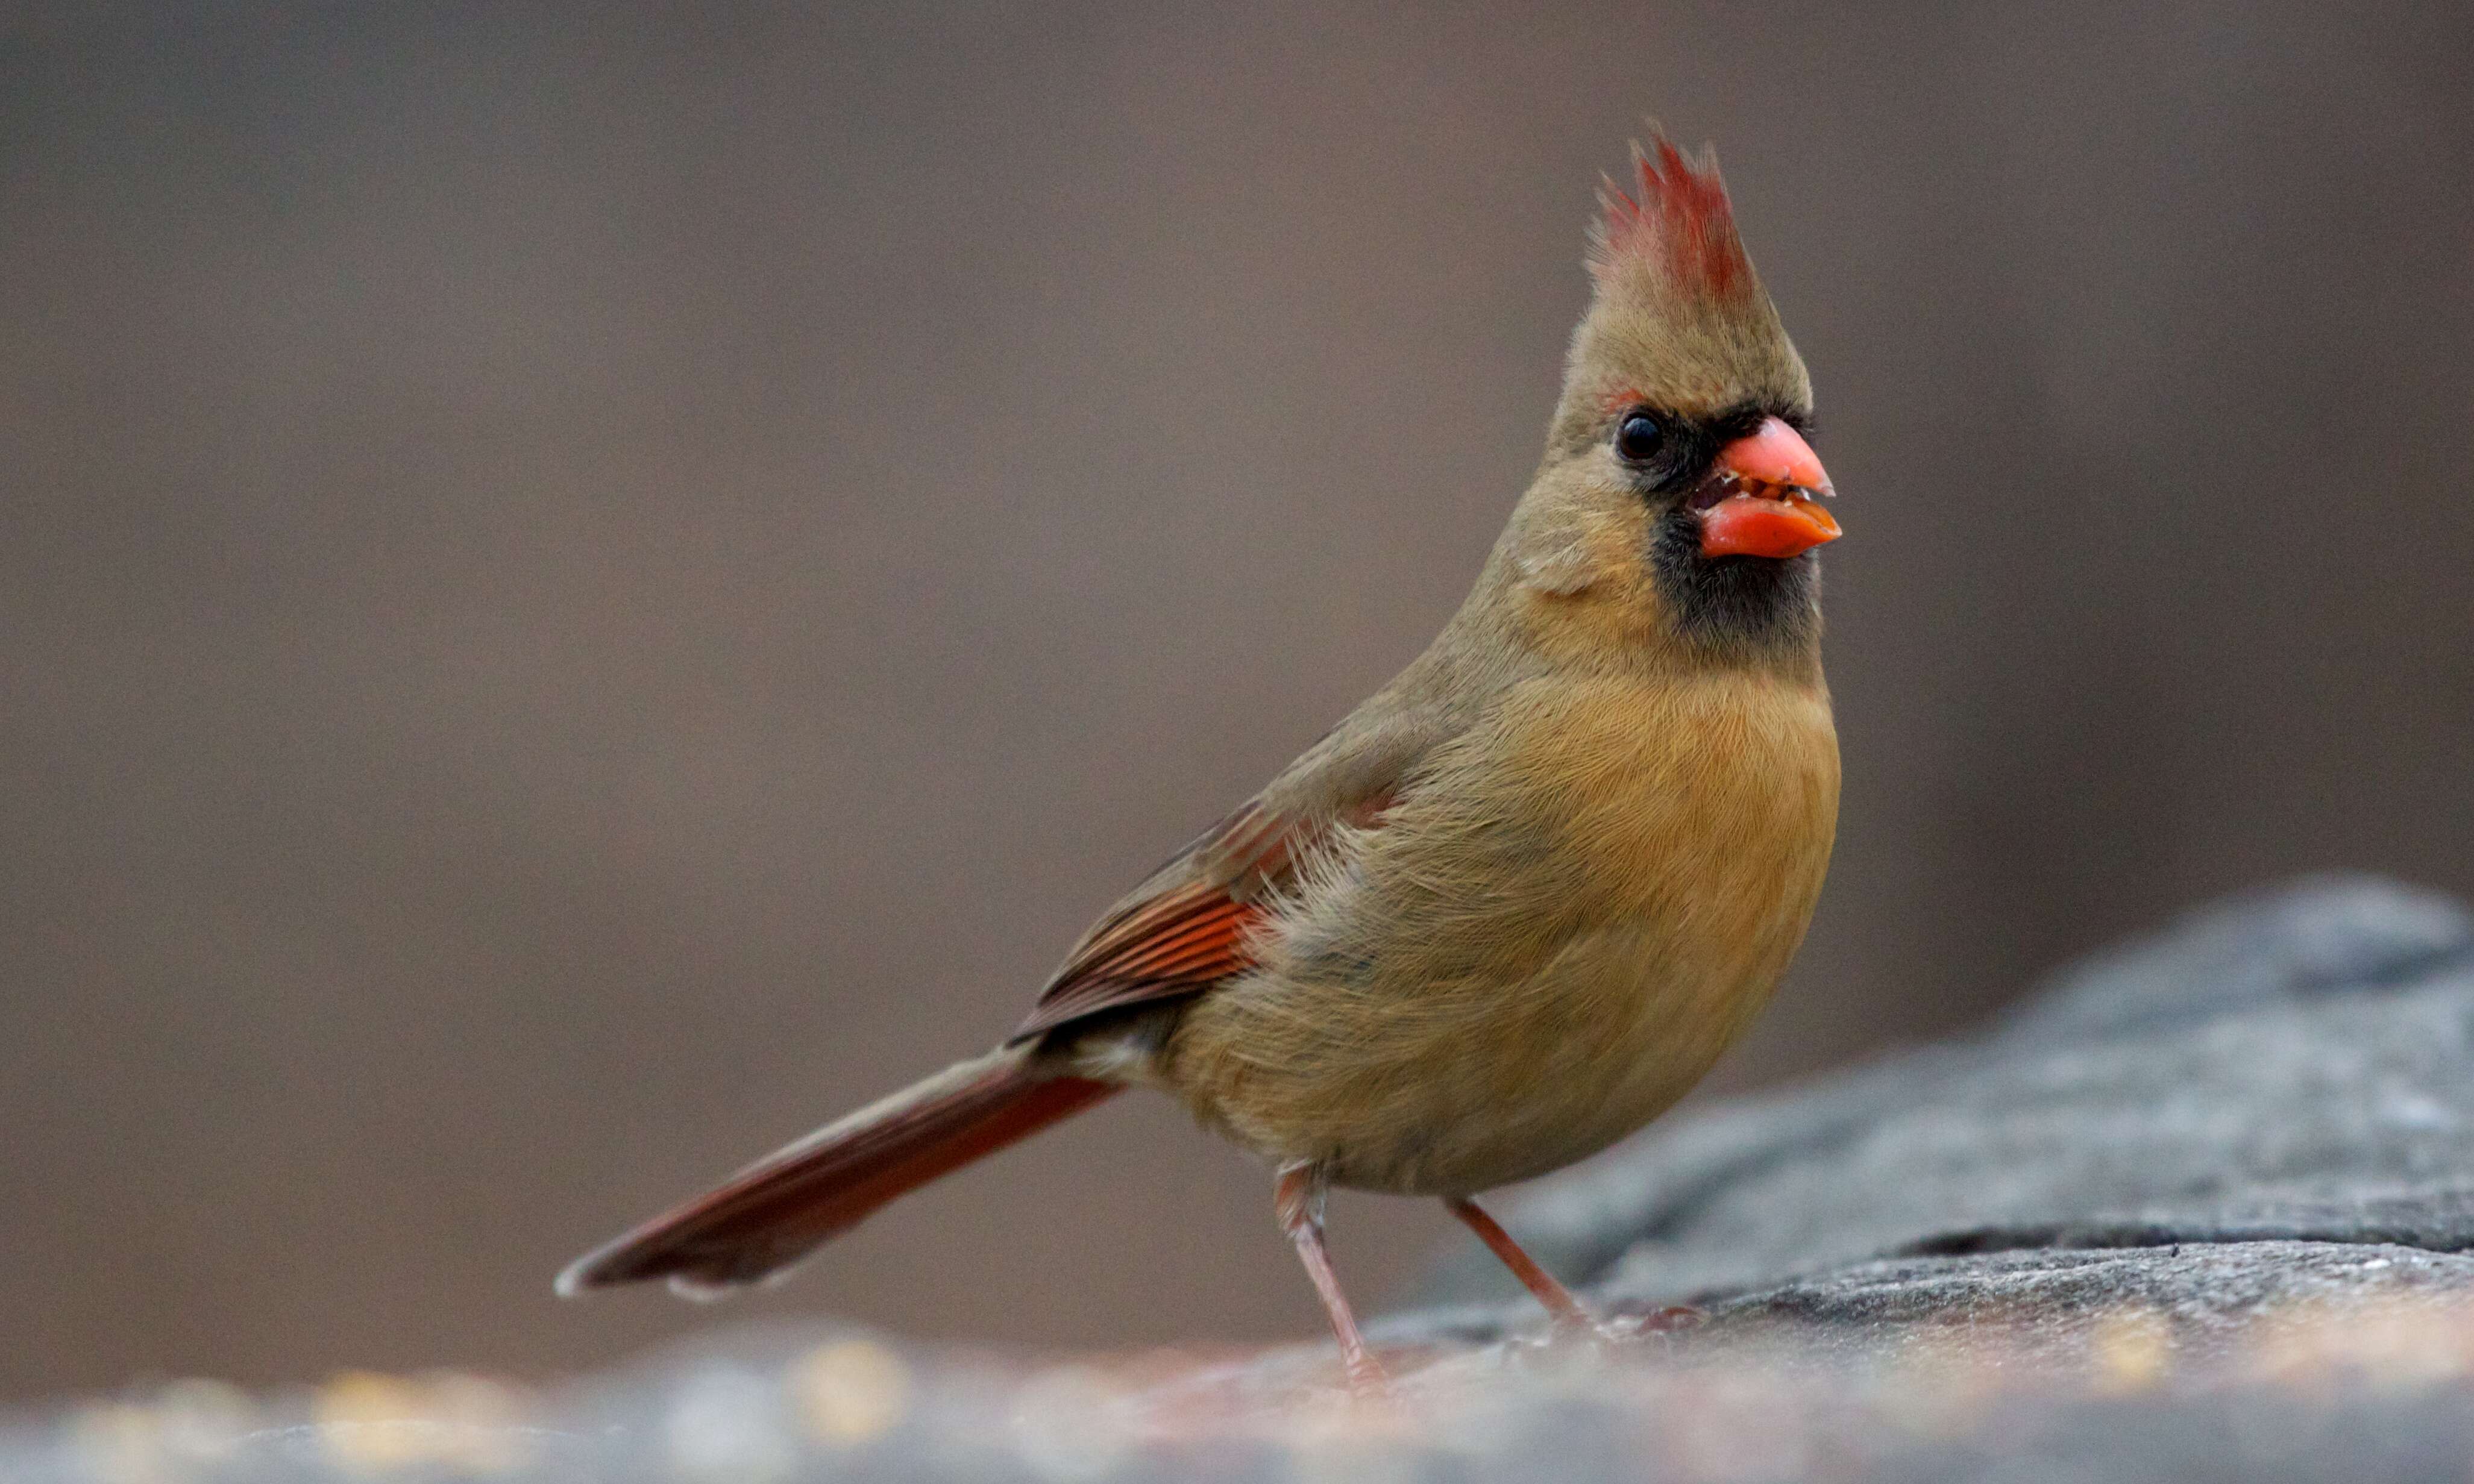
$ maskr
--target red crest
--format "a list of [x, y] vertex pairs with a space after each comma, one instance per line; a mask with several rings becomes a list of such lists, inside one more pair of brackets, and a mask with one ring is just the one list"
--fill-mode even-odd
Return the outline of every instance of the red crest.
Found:
[[1604, 214], [1592, 258], [1592, 269], [1603, 276], [1630, 261], [1649, 258], [1676, 286], [1715, 299], [1733, 298], [1749, 290], [1754, 281], [1751, 267], [1736, 233], [1730, 202], [1711, 156], [1690, 161], [1662, 134], [1654, 139], [1654, 155], [1634, 147], [1635, 192], [1629, 194], [1609, 179], [1600, 192]]

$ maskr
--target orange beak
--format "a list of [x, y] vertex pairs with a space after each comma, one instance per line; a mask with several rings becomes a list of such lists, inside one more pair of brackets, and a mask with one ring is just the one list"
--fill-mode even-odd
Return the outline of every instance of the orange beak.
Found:
[[1717, 457], [1710, 485], [1691, 501], [1702, 516], [1702, 552], [1705, 557], [1747, 556], [1785, 560], [1841, 536], [1839, 524], [1811, 496], [1834, 493], [1820, 462], [1805, 440], [1782, 419], [1770, 417], [1752, 434], [1725, 446]]

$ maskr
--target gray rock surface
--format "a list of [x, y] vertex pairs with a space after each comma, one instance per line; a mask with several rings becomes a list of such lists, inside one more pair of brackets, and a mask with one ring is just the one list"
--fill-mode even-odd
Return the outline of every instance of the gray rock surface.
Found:
[[0, 1479], [64, 1483], [440, 1478], [652, 1481], [1229, 1479], [2458, 1480], [2474, 1472], [2474, 919], [2452, 903], [2374, 880], [2316, 879], [2229, 904], [2069, 971], [1981, 1035], [1684, 1119], [1545, 1188], [1509, 1214], [1531, 1246], [1620, 1315], [1689, 1299], [1707, 1311], [1698, 1328], [1602, 1346], [1537, 1342], [1537, 1311], [1477, 1256], [1447, 1263], [1420, 1305], [1374, 1327], [1398, 1383], [1393, 1407], [1346, 1405], [1327, 1343], [1246, 1354], [989, 1358], [842, 1330], [740, 1333], [547, 1394], [464, 1376], [352, 1379], [271, 1400], [194, 1381], [0, 1429]]

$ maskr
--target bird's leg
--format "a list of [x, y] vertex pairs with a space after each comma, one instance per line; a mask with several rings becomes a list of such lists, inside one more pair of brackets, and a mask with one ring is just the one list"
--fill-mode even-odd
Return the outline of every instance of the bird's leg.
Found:
[[1561, 1282], [1535, 1261], [1494, 1219], [1467, 1198], [1445, 1198], [1446, 1208], [1474, 1233], [1548, 1311], [1558, 1330], [1602, 1336], [1608, 1333], [1604, 1324]]
[[1275, 1181], [1275, 1210], [1325, 1308], [1339, 1345], [1351, 1390], [1363, 1396], [1383, 1394], [1387, 1379], [1383, 1369], [1368, 1350], [1352, 1310], [1333, 1270], [1323, 1239], [1323, 1208], [1328, 1180], [1319, 1168], [1305, 1162], [1282, 1166]]

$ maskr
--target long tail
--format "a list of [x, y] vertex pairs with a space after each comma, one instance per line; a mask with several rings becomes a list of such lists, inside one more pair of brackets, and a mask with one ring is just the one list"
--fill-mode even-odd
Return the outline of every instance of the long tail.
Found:
[[711, 1298], [784, 1270], [890, 1201], [984, 1155], [994, 1152], [1121, 1090], [1117, 1085], [1055, 1074], [1032, 1063], [1028, 1045], [963, 1062], [821, 1129], [743, 1170], [723, 1185], [583, 1257], [559, 1275], [555, 1287], [561, 1295], [659, 1278], [689, 1297]]

